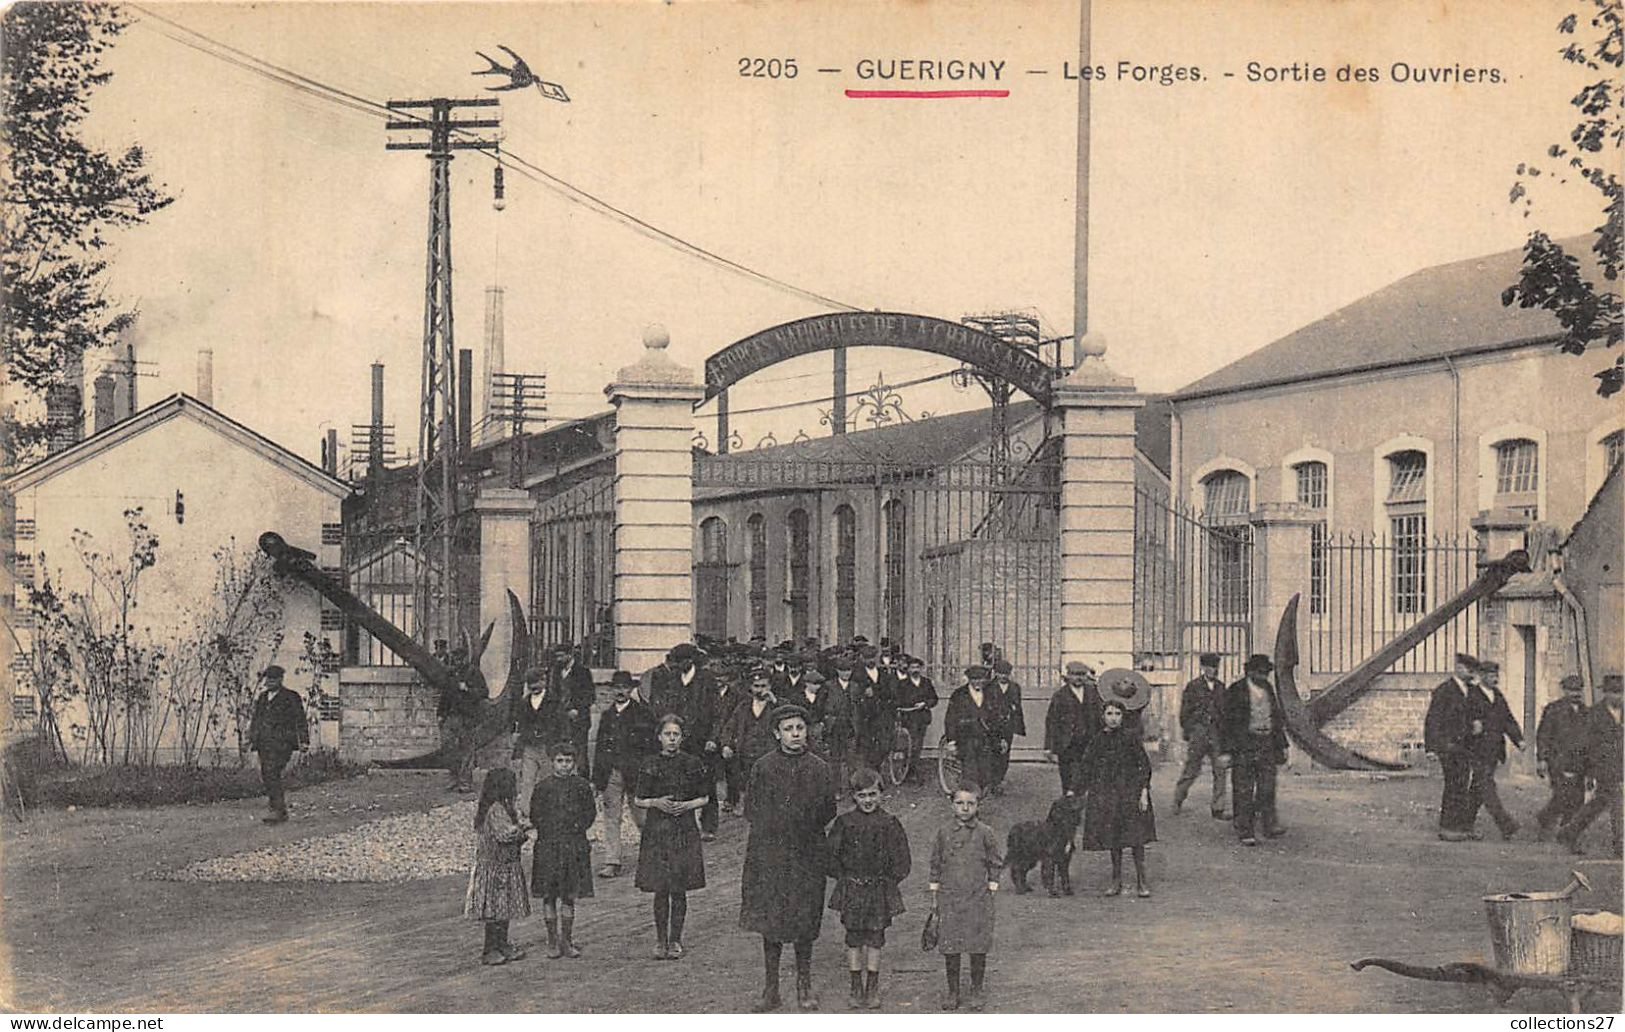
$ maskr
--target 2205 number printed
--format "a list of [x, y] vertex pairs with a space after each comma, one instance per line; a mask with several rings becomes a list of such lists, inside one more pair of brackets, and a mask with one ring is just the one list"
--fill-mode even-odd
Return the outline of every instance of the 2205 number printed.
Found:
[[738, 59], [739, 76], [749, 78], [792, 79], [797, 77], [799, 72], [795, 58], [780, 58], [743, 57]]

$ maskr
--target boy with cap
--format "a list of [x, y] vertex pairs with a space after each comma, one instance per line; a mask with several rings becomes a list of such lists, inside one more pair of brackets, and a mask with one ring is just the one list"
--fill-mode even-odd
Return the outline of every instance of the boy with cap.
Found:
[[1203, 653], [1199, 658], [1199, 675], [1185, 686], [1182, 693], [1179, 720], [1183, 739], [1187, 746], [1185, 763], [1176, 783], [1173, 804], [1175, 813], [1180, 812], [1191, 787], [1200, 774], [1204, 759], [1211, 763], [1212, 779], [1211, 816], [1216, 819], [1226, 819], [1226, 794], [1228, 771], [1220, 762], [1219, 731], [1225, 695], [1225, 686], [1219, 678], [1220, 657], [1213, 653]]
[[1554, 825], [1559, 825], [1579, 809], [1585, 801], [1585, 747], [1588, 708], [1584, 704], [1584, 681], [1579, 675], [1570, 674], [1561, 679], [1562, 697], [1548, 704], [1542, 712], [1537, 728], [1537, 774], [1550, 780], [1551, 799], [1536, 815], [1538, 841], [1546, 841]]
[[645, 704], [633, 696], [634, 679], [628, 671], [616, 670], [611, 679], [612, 703], [600, 713], [592, 766], [592, 782], [602, 797], [604, 840], [604, 862], [598, 873], [598, 877], [611, 878], [619, 876], [622, 865], [622, 813], [631, 808], [635, 824], [641, 820], [641, 811], [631, 807], [637, 777], [642, 764], [656, 752], [655, 717]]
[[1064, 684], [1052, 696], [1046, 713], [1045, 726], [1045, 754], [1049, 762], [1058, 764], [1062, 793], [1069, 796], [1080, 790], [1081, 761], [1093, 733], [1089, 697], [1095, 690], [1096, 672], [1087, 662], [1075, 660], [1066, 664], [1063, 677]]
[[309, 745], [308, 721], [299, 696], [284, 686], [284, 668], [273, 664], [263, 670], [261, 676], [265, 684], [264, 690], [255, 701], [249, 731], [250, 748], [259, 754], [262, 780], [271, 813], [262, 820], [269, 825], [288, 821], [283, 781], [283, 771], [295, 751], [306, 750]]
[[1578, 855], [1584, 852], [1580, 839], [1589, 824], [1605, 811], [1609, 814], [1613, 839], [1613, 855], [1618, 859], [1622, 854], [1622, 832], [1625, 828], [1625, 814], [1622, 810], [1622, 693], [1622, 675], [1615, 673], [1604, 677], [1601, 684], [1601, 699], [1588, 713], [1585, 752], [1585, 768], [1587, 779], [1595, 784], [1595, 793], [1562, 828], [1556, 838]]
[[1255, 829], [1260, 823], [1266, 837], [1278, 837], [1286, 831], [1279, 823], [1276, 808], [1276, 768], [1286, 762], [1287, 744], [1284, 713], [1270, 678], [1274, 665], [1267, 655], [1253, 654], [1245, 663], [1245, 676], [1227, 688], [1221, 729], [1223, 753], [1220, 758], [1232, 772], [1234, 825], [1243, 845], [1256, 847]]
[[989, 757], [989, 776], [991, 783], [986, 787], [990, 795], [1002, 795], [1002, 786], [1008, 771], [1014, 736], [1026, 736], [1026, 730], [1022, 699], [1022, 686], [1010, 678], [1014, 668], [1007, 660], [998, 657], [992, 665], [992, 687], [1002, 715], [1000, 737], [1002, 742]]
[[1471, 771], [1469, 740], [1475, 733], [1473, 716], [1477, 660], [1469, 654], [1457, 653], [1453, 676], [1434, 688], [1424, 722], [1424, 747], [1426, 752], [1437, 757], [1443, 774], [1443, 788], [1440, 808], [1438, 837], [1444, 841], [1466, 841], [1469, 836], [1468, 802]]
[[798, 1007], [815, 1011], [819, 1005], [812, 989], [812, 947], [820, 932], [826, 880], [825, 827], [836, 817], [835, 789], [830, 766], [808, 750], [808, 712], [799, 705], [782, 704], [773, 711], [774, 732], [779, 748], [760, 759], [752, 768], [746, 793], [745, 814], [750, 826], [741, 883], [740, 928], [763, 936], [764, 988], [754, 1012], [775, 1011], [780, 1004], [779, 971], [783, 943], [794, 943]]

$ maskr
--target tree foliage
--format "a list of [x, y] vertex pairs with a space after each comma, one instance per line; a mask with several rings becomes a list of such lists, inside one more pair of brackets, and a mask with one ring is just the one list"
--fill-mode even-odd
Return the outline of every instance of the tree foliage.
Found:
[[[5, 113], [0, 138], [5, 154], [0, 163], [0, 293], [3, 297], [4, 358], [10, 380], [38, 398], [59, 381], [72, 360], [91, 348], [109, 344], [134, 315], [105, 292], [106, 252], [112, 230], [137, 224], [172, 200], [146, 171], [146, 153], [137, 145], [116, 156], [93, 147], [80, 137], [93, 92], [112, 78], [101, 66], [102, 55], [129, 23], [119, 8], [102, 3], [24, 2], [11, 7], [0, 21], [0, 99]], [[46, 434], [43, 418], [19, 420], [15, 428], [21, 445], [37, 442]]]
[[[1519, 164], [1511, 202], [1523, 205], [1525, 218], [1532, 214], [1531, 184], [1544, 176], [1563, 186], [1576, 179], [1600, 193], [1603, 222], [1594, 229], [1591, 250], [1602, 284], [1593, 283], [1580, 259], [1539, 230], [1529, 236], [1518, 282], [1503, 292], [1502, 304], [1545, 309], [1555, 315], [1564, 331], [1558, 347], [1568, 354], [1581, 355], [1594, 346], [1618, 350], [1622, 340], [1621, 301], [1618, 285], [1625, 220], [1618, 167], [1625, 140], [1625, 107], [1621, 95], [1620, 71], [1625, 61], [1621, 0], [1591, 0], [1594, 9], [1587, 22], [1590, 32], [1580, 32], [1580, 15], [1571, 13], [1558, 24], [1560, 34], [1578, 37], [1560, 50], [1562, 59], [1598, 76], [1570, 99], [1580, 116], [1566, 143], [1553, 144], [1546, 153], [1553, 165]], [[1599, 394], [1607, 398], [1625, 386], [1625, 363], [1617, 352], [1612, 362], [1596, 374]]]

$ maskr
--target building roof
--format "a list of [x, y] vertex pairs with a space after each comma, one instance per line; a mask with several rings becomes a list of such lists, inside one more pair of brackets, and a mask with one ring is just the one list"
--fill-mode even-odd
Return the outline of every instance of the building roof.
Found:
[[[1295, 331], [1182, 388], [1172, 396], [1176, 402], [1270, 386], [1314, 380], [1336, 375], [1422, 363], [1455, 356], [1519, 347], [1556, 339], [1562, 332], [1556, 317], [1546, 310], [1502, 305], [1502, 291], [1517, 281], [1525, 252], [1520, 248], [1432, 267], [1412, 274]], [[1596, 282], [1598, 275], [1589, 235], [1557, 241]]]
[[188, 394], [178, 393], [159, 401], [55, 454], [48, 456], [16, 473], [4, 483], [6, 488], [14, 492], [33, 487], [154, 428], [178, 418], [188, 418], [215, 432], [227, 440], [244, 447], [316, 487], [342, 499], [351, 494], [350, 485], [330, 475], [314, 464]]

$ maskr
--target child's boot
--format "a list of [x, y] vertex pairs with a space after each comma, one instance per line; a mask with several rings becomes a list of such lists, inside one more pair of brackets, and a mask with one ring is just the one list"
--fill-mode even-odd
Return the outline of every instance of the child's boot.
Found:
[[549, 955], [554, 958], [562, 956], [560, 942], [558, 918], [551, 914], [544, 916], [549, 951]]
[[1140, 898], [1147, 898], [1151, 897], [1152, 893], [1143, 875], [1137, 875], [1137, 896]]
[[484, 927], [484, 942], [481, 960], [483, 965], [499, 965], [505, 963], [507, 958], [500, 952], [497, 930], [494, 922], [486, 921]]
[[815, 1011], [819, 1009], [819, 1001], [813, 990], [810, 973], [797, 973], [797, 1004], [800, 1009], [806, 1011]]
[[575, 959], [581, 956], [581, 950], [574, 945], [573, 938], [573, 929], [574, 919], [573, 915], [561, 915], [560, 922], [559, 953], [554, 955]]
[[508, 923], [505, 921], [500, 924], [499, 933], [499, 952], [506, 961], [511, 962], [522, 959], [527, 955], [525, 950], [511, 943], [508, 937]]
[[870, 971], [866, 973], [865, 1000], [866, 1009], [879, 1010], [881, 1006], [879, 971]]
[[849, 974], [850, 980], [850, 986], [848, 1002], [848, 1010], [854, 1010], [862, 1009], [865, 1005], [865, 994], [863, 982], [863, 972], [859, 970], [851, 970]]

